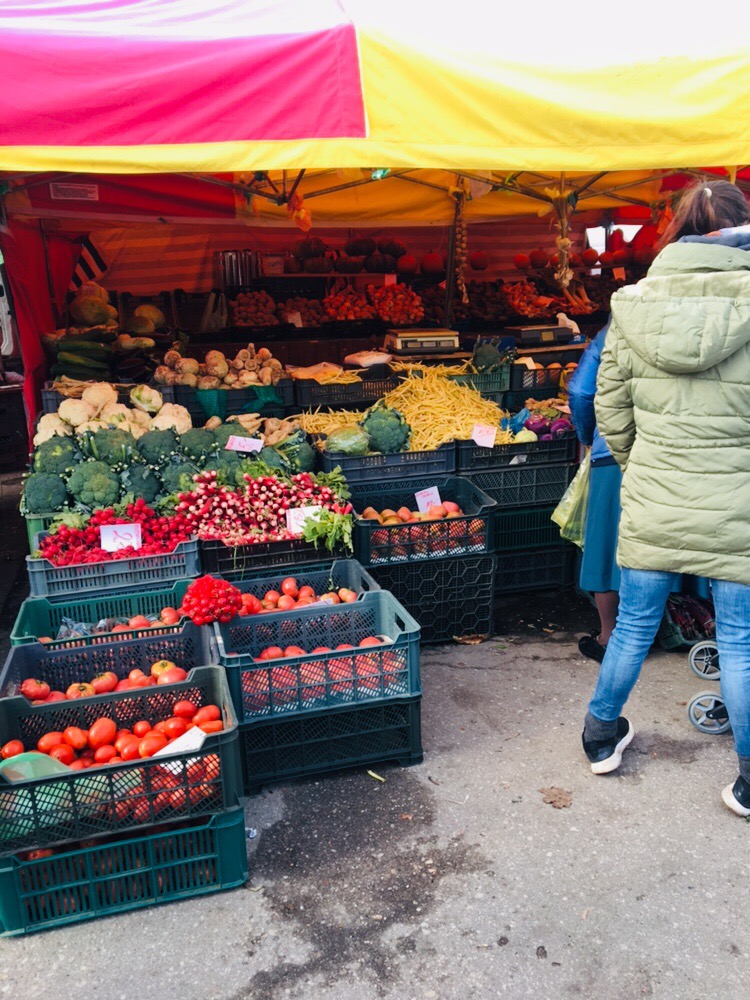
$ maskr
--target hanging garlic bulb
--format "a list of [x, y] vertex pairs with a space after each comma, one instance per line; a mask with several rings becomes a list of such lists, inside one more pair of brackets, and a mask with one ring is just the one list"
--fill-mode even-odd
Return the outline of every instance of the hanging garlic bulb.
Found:
[[465, 200], [462, 196], [458, 198], [455, 226], [455, 239], [454, 256], [455, 278], [456, 287], [460, 295], [462, 304], [469, 305], [469, 299], [465, 279], [465, 271], [468, 260], [468, 232], [465, 217]]

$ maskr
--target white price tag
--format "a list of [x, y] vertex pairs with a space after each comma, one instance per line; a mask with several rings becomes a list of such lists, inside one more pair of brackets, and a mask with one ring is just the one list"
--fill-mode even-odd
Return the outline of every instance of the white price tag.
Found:
[[522, 464], [526, 462], [528, 458], [528, 454], [518, 454], [513, 457], [508, 465], [515, 465]]
[[[154, 754], [153, 757], [168, 757], [176, 754], [191, 753], [201, 749], [207, 734], [197, 726], [195, 726]], [[176, 761], [166, 761], [161, 765], [179, 776], [183, 771], [183, 760]], [[185, 767], [189, 766], [194, 760], [185, 761]]]
[[314, 505], [305, 507], [287, 509], [286, 514], [287, 531], [295, 535], [301, 535], [305, 524], [308, 519], [322, 510], [321, 505]]
[[442, 505], [438, 487], [431, 487], [415, 493], [415, 498], [419, 511], [423, 513], [427, 512], [430, 507]]
[[113, 552], [128, 547], [140, 549], [142, 545], [141, 524], [117, 524], [113, 525], [104, 525], [100, 527], [100, 547], [106, 551]]
[[286, 317], [288, 322], [298, 328], [302, 328], [303, 324], [301, 315], [302, 314], [298, 311], [287, 312]]
[[478, 446], [488, 448], [493, 448], [495, 444], [497, 433], [497, 428], [490, 425], [479, 423], [475, 423], [472, 433], [472, 439]]
[[229, 450], [248, 453], [261, 451], [264, 445], [261, 439], [231, 435], [226, 444], [225, 450]]

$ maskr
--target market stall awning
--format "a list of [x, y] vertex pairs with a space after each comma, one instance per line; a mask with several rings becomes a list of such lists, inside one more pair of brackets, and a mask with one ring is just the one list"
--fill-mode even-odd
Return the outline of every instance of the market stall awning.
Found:
[[189, 0], [83, 0], [73, 5], [52, 0], [0, 0], [0, 63], [5, 83], [0, 94], [0, 170], [15, 172], [51, 170], [125, 173], [357, 168], [362, 167], [553, 171], [633, 170], [702, 165], [740, 165], [750, 160], [750, 68], [747, 5], [733, 0], [722, 5], [720, 22], [701, 30], [697, 18], [675, 15], [674, 7], [636, 1], [613, 23], [600, 3], [582, 0], [572, 9], [544, 0], [531, 9], [503, 4], [345, 0], [225, 0], [205, 5]]

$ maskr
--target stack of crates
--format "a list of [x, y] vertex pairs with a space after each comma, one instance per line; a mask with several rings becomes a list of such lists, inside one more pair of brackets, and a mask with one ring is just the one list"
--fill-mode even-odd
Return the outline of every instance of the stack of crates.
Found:
[[[352, 767], [392, 761], [407, 767], [422, 761], [421, 726], [420, 627], [391, 594], [381, 590], [369, 573], [353, 559], [321, 563], [244, 573], [231, 581], [241, 590], [262, 599], [268, 591], [280, 592], [283, 579], [292, 575], [299, 586], [310, 586], [318, 596], [345, 588], [358, 595], [352, 603], [316, 604], [292, 613], [271, 613], [234, 618], [230, 623], [215, 623], [213, 627], [219, 662], [224, 666], [239, 723], [245, 793], [254, 794], [267, 785]], [[306, 655], [278, 656], [291, 646], [305, 651]], [[262, 652], [277, 646], [277, 656], [263, 660]], [[381, 639], [358, 649], [362, 640]]]
[[358, 519], [355, 523], [355, 553], [359, 561], [368, 568], [380, 586], [391, 592], [421, 624], [423, 643], [449, 642], [458, 637], [491, 635], [493, 631], [493, 597], [496, 561], [494, 557], [494, 523], [495, 501], [464, 476], [448, 476], [351, 483], [352, 503], [358, 514], [368, 507], [397, 511], [402, 507], [416, 509], [415, 493], [428, 488], [437, 488], [441, 501], [453, 501], [463, 512], [462, 516], [438, 521], [383, 525], [374, 520]]
[[495, 591], [498, 595], [519, 591], [537, 590], [569, 586], [572, 582], [576, 548], [561, 539], [559, 529], [551, 520], [551, 515], [576, 472], [578, 445], [576, 437], [570, 434], [556, 440], [482, 448], [471, 442], [460, 442], [458, 446], [458, 470], [477, 488], [493, 499], [497, 505], [494, 518], [494, 550], [497, 556]]

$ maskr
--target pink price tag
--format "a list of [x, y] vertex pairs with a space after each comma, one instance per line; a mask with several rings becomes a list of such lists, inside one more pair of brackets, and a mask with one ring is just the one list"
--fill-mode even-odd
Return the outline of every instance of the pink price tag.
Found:
[[479, 447], [494, 448], [497, 435], [497, 428], [490, 425], [478, 423], [474, 425], [472, 433], [472, 439]]
[[141, 524], [117, 524], [113, 525], [104, 525], [100, 527], [100, 547], [106, 551], [113, 552], [129, 547], [140, 549], [142, 545]]
[[417, 503], [418, 510], [423, 513], [427, 512], [431, 506], [439, 506], [441, 502], [439, 491], [437, 487], [431, 487], [415, 493], [415, 499]]
[[263, 441], [256, 438], [251, 438], [233, 435], [228, 440], [224, 450], [229, 450], [248, 453], [261, 451], [263, 447]]

